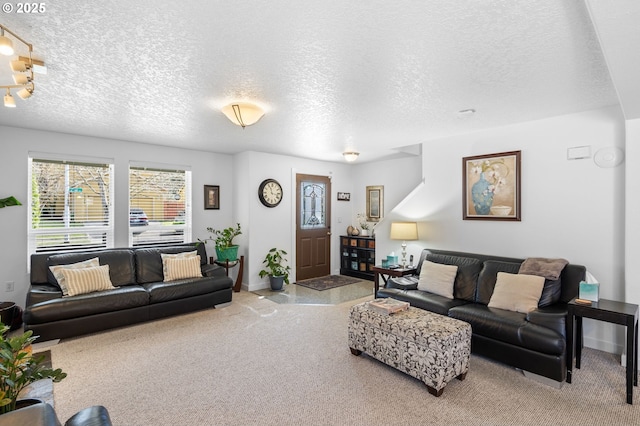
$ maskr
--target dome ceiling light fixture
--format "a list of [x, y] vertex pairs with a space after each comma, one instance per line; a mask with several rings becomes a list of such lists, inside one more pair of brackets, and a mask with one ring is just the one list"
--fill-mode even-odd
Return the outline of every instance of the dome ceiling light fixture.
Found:
[[243, 129], [247, 126], [253, 125], [263, 117], [264, 113], [262, 108], [254, 104], [247, 102], [234, 102], [223, 107], [222, 111], [231, 122], [242, 127]]
[[4, 97], [4, 103], [5, 107], [16, 107], [15, 101], [11, 93], [11, 89], [17, 89], [17, 95], [23, 100], [31, 97], [35, 89], [34, 78], [34, 64], [44, 67], [44, 63], [40, 61], [34, 61], [32, 57], [33, 46], [6, 27], [0, 24], [0, 54], [7, 56], [11, 56], [15, 53], [13, 42], [9, 37], [5, 36], [5, 32], [9, 34], [28, 48], [28, 57], [19, 56], [18, 59], [10, 61], [10, 66], [13, 71], [19, 73], [28, 73], [26, 74], [17, 74], [13, 75], [14, 84], [0, 85], [0, 88], [6, 89], [6, 94]]
[[347, 162], [355, 162], [359, 155], [359, 152], [351, 151], [346, 151], [348, 152], [343, 152], [342, 154], [344, 158]]

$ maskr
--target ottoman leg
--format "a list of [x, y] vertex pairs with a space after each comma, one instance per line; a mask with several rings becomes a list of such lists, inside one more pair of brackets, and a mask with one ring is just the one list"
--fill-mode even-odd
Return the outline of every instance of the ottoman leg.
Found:
[[441, 390], [436, 390], [436, 389], [428, 385], [426, 385], [429, 392], [431, 394], [436, 397], [440, 397], [444, 389], [444, 388], [439, 389]]
[[358, 356], [362, 354], [362, 351], [352, 348], [350, 348], [351, 353], [356, 356]]
[[458, 380], [462, 381], [466, 378], [466, 374], [468, 373], [465, 373], [467, 372], [463, 373], [458, 376], [457, 377]]

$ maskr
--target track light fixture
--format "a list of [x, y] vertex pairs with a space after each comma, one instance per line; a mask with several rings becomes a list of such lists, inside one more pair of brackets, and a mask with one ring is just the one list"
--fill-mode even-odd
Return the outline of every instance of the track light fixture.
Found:
[[13, 79], [15, 84], [0, 85], [0, 88], [6, 89], [6, 94], [4, 97], [4, 103], [5, 107], [16, 107], [15, 101], [11, 93], [11, 89], [17, 89], [17, 94], [22, 100], [30, 98], [35, 90], [34, 77], [34, 64], [35, 62], [44, 67], [44, 63], [33, 60], [32, 55], [33, 48], [32, 45], [10, 30], [6, 27], [0, 24], [0, 54], [9, 56], [14, 54], [13, 40], [5, 35], [5, 32], [26, 46], [28, 50], [28, 57], [21, 56], [9, 62], [13, 72], [27, 74], [14, 74]]
[[259, 106], [246, 102], [234, 102], [234, 103], [227, 105], [222, 108], [222, 111], [229, 120], [235, 124], [240, 126], [243, 128], [254, 124], [261, 119], [265, 112]]

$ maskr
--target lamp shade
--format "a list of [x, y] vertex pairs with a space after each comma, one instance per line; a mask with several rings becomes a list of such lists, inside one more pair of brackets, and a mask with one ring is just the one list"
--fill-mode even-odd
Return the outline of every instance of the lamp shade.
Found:
[[2, 35], [0, 35], [0, 54], [2, 54], [8, 56], [13, 55], [14, 53], [13, 43], [12, 40], [5, 36], [4, 35], [4, 31], [2, 31]]
[[236, 102], [231, 104], [227, 105], [222, 108], [222, 111], [229, 120], [235, 124], [243, 127], [255, 124], [255, 123], [261, 119], [265, 112], [259, 106], [245, 102]]
[[401, 240], [405, 241], [410, 240], [418, 240], [417, 226], [417, 222], [393, 222], [391, 225], [390, 238], [394, 240]]

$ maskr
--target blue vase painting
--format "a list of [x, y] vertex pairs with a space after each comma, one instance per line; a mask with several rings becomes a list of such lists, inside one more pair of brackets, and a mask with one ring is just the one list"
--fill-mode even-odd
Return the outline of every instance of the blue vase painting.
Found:
[[493, 202], [494, 193], [490, 189], [490, 183], [485, 178], [484, 172], [482, 172], [478, 181], [474, 183], [471, 190], [472, 200], [476, 214], [481, 215], [488, 215]]

